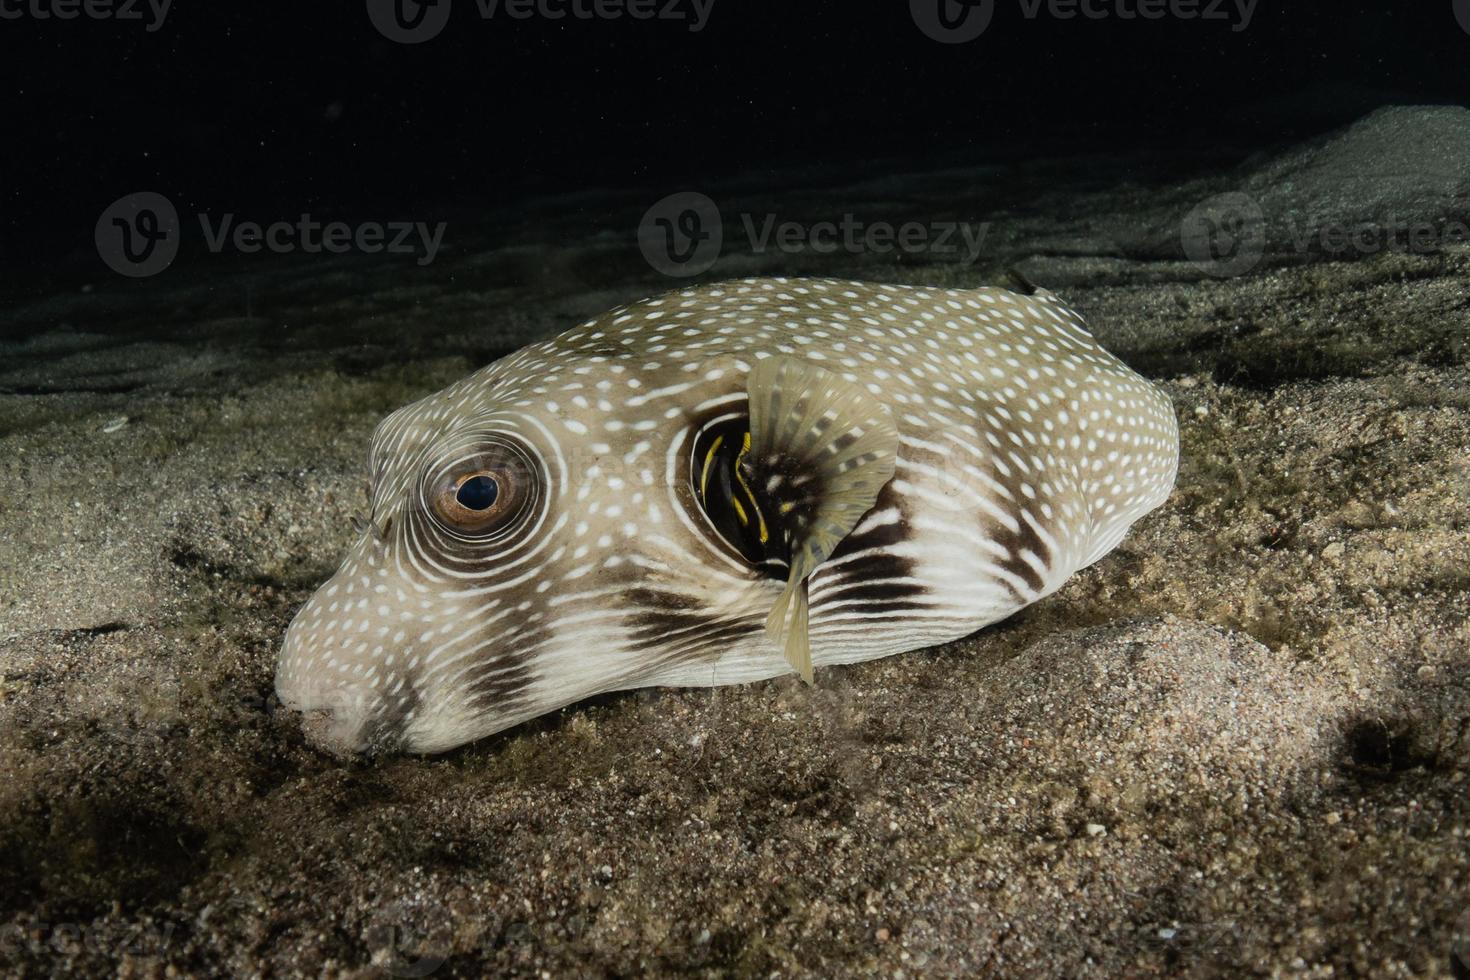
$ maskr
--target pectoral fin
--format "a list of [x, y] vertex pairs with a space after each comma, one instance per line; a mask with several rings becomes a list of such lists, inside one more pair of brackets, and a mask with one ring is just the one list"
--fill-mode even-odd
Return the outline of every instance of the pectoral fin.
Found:
[[807, 580], [874, 505], [882, 489], [895, 474], [899, 433], [887, 408], [861, 386], [819, 366], [792, 356], [776, 356], [756, 362], [748, 377], [751, 447], [745, 463], [751, 485], [770, 503], [789, 552], [789, 578], [767, 621], [767, 629], [795, 670], [808, 682], [813, 680], [808, 628]]

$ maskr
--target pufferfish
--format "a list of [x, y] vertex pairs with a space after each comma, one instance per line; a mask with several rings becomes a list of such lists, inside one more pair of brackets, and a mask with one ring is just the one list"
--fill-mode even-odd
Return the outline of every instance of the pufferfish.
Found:
[[370, 510], [342, 566], [293, 619], [279, 658], [275, 689], [284, 706], [302, 711], [311, 741], [333, 752], [441, 752], [599, 693], [648, 686], [705, 686], [746, 682], [884, 657], [961, 638], [1055, 591], [1071, 574], [1099, 559], [1172, 491], [1178, 460], [1177, 420], [1166, 396], [1097, 344], [1078, 315], [1047, 290], [921, 288], [814, 279], [752, 279], [685, 289], [616, 309], [546, 341], [533, 344], [385, 418], [374, 432], [370, 456]]

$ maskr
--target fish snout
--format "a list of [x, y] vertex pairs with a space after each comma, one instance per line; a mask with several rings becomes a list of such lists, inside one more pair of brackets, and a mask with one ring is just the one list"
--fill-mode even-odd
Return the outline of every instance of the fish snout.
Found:
[[304, 734], [313, 747], [339, 757], [366, 753], [377, 754], [401, 749], [407, 720], [402, 697], [389, 697], [390, 687], [401, 691], [408, 686], [385, 671], [385, 664], [364, 658], [341, 629], [324, 628], [315, 597], [299, 613], [288, 630], [278, 658], [275, 687], [277, 696], [283, 707], [301, 714]]
[[277, 696], [285, 707], [301, 715], [301, 726], [307, 742], [315, 748], [334, 756], [345, 757], [368, 753], [375, 754], [395, 750], [402, 740], [401, 729], [388, 723], [381, 710], [383, 698], [371, 688], [360, 684], [334, 683], [326, 679], [302, 684], [286, 684], [278, 677]]

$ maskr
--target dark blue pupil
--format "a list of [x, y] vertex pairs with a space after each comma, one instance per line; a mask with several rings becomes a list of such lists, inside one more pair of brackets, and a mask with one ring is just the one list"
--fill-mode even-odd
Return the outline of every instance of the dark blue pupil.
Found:
[[495, 503], [498, 496], [498, 486], [492, 478], [480, 474], [467, 480], [459, 486], [456, 495], [457, 502], [463, 507], [472, 511], [483, 511], [489, 509]]

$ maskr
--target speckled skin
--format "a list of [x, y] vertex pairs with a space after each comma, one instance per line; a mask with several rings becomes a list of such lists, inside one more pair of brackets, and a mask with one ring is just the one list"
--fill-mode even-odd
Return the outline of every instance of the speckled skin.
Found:
[[[599, 692], [651, 685], [712, 685], [768, 678], [791, 669], [762, 626], [784, 583], [744, 561], [713, 529], [692, 495], [690, 473], [693, 435], [714, 419], [745, 412], [746, 377], [753, 360], [782, 355], [804, 359], [863, 387], [893, 415], [899, 435], [897, 472], [872, 509], [810, 581], [812, 660], [817, 667], [887, 656], [960, 637], [1034, 602], [1115, 546], [1132, 523], [1168, 497], [1177, 467], [1178, 437], [1172, 406], [1160, 392], [1096, 344], [1078, 317], [1050, 293], [932, 289], [819, 280], [767, 279], [690, 288], [612, 311], [551, 340], [532, 345], [386, 418], [373, 437], [371, 518], [338, 573], [315, 594], [291, 625], [278, 664], [277, 690], [285, 705], [306, 711], [313, 736], [330, 750], [442, 751]], [[491, 536], [466, 535], [444, 525], [428, 502], [429, 486], [488, 454], [514, 461], [528, 476], [514, 521]]]

